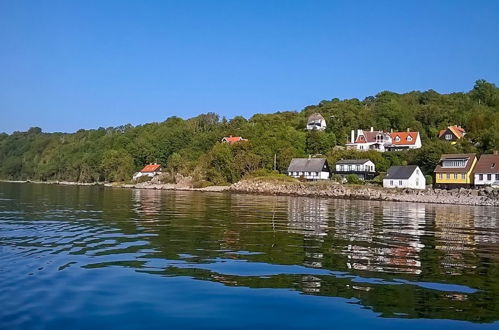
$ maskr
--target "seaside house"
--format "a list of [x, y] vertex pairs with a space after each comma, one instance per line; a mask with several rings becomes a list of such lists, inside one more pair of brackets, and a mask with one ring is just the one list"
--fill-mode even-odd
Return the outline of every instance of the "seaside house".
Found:
[[393, 166], [389, 168], [385, 177], [383, 180], [383, 187], [388, 188], [402, 188], [421, 189], [425, 189], [426, 185], [426, 179], [421, 171], [418, 166], [414, 165], [410, 165], [408, 166]]
[[336, 162], [335, 167], [334, 174], [340, 175], [341, 177], [345, 178], [349, 175], [356, 175], [359, 179], [364, 180], [369, 180], [375, 177], [376, 173], [374, 163], [368, 159], [348, 159], [346, 160], [340, 160]]
[[473, 183], [473, 172], [477, 159], [475, 153], [470, 153], [468, 154], [445, 154], [441, 156], [439, 163], [434, 170], [435, 176], [435, 187], [440, 188], [448, 189], [464, 187], [470, 187]]
[[325, 180], [329, 179], [330, 175], [330, 170], [326, 158], [310, 158], [296, 158], [292, 159], [288, 167], [287, 174], [292, 177], [297, 178], [303, 178], [309, 180]]
[[374, 131], [372, 126], [369, 131], [359, 129], [357, 130], [352, 130], [351, 133], [350, 142], [345, 145], [349, 149], [354, 149], [362, 151], [375, 150], [382, 152], [384, 152], [386, 146], [391, 144], [391, 138], [390, 134], [383, 131]]
[[327, 126], [324, 117], [319, 113], [315, 113], [311, 115], [308, 118], [306, 129], [309, 130], [325, 130]]
[[474, 172], [474, 186], [482, 186], [486, 185], [495, 186], [499, 186], [499, 155], [496, 151], [494, 154], [490, 154], [482, 155], [478, 161], [475, 167]]
[[139, 178], [144, 176], [153, 177], [162, 173], [161, 170], [161, 165], [159, 164], [153, 163], [155, 164], [150, 164], [145, 166], [142, 170], [138, 172], [133, 175], [133, 180], [137, 180]]
[[391, 144], [386, 147], [389, 151], [400, 151], [410, 149], [417, 149], [422, 147], [421, 138], [419, 132], [413, 132], [408, 129], [406, 132], [394, 132], [390, 133], [391, 140]]
[[443, 130], [440, 130], [438, 137], [443, 140], [451, 142], [451, 144], [455, 144], [458, 140], [463, 138], [465, 136], [466, 132], [462, 127], [457, 125], [452, 125], [454, 126], [450, 126]]
[[231, 135], [230, 136], [222, 138], [222, 143], [234, 144], [235, 143], [244, 141], [248, 141], [248, 140], [243, 138], [239, 136], [237, 137], [235, 137]]
[[348, 149], [354, 149], [362, 151], [375, 150], [380, 152], [391, 151], [396, 151], [421, 148], [422, 147], [421, 138], [419, 132], [412, 132], [408, 129], [407, 132], [392, 132], [390, 133], [382, 131], [375, 131], [372, 126], [369, 131], [363, 130], [352, 130], [351, 133], [350, 142], [346, 144]]

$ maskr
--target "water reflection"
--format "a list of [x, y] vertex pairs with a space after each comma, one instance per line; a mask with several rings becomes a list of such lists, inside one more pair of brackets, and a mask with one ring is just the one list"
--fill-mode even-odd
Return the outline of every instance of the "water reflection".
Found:
[[[321, 199], [315, 198], [285, 197], [147, 190], [100, 189], [92, 187], [53, 187], [31, 185], [20, 189], [3, 186], [0, 204], [0, 243], [5, 252], [0, 261], [0, 267], [6, 268], [13, 260], [24, 263], [24, 267], [9, 270], [9, 278], [18, 278], [37, 271], [40, 260], [48, 259], [56, 266], [52, 276], [78, 269], [99, 269], [119, 266], [152, 276], [180, 276], [220, 283], [227, 287], [242, 286], [250, 288], [288, 288], [307, 294], [351, 299], [385, 317], [450, 319], [489, 322], [499, 319], [499, 229], [497, 208]], [[5, 288], [14, 282], [7, 280], [0, 287]]]

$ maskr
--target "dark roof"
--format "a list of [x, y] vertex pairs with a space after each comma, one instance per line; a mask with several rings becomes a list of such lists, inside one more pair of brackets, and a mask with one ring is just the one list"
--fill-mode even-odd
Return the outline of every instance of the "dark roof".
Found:
[[319, 172], [323, 171], [324, 164], [327, 164], [327, 160], [324, 158], [295, 158], [292, 159], [288, 168], [288, 172]]
[[335, 163], [337, 164], [364, 164], [369, 161], [371, 161], [368, 159], [347, 159], [343, 160], [340, 160]]
[[471, 153], [467, 154], [443, 154], [440, 159], [440, 164], [443, 160], [456, 159], [468, 159], [468, 160], [465, 167], [453, 168], [442, 167], [441, 164], [437, 165], [437, 166], [434, 171], [434, 172], [449, 173], [466, 173], [470, 170], [472, 165], [473, 165], [473, 161], [476, 157], [476, 153]]
[[482, 155], [477, 163], [475, 168], [474, 171], [476, 173], [483, 173], [488, 174], [495, 173], [499, 173], [499, 155], [493, 154], [485, 154], [487, 155]]
[[399, 179], [397, 180], [405, 179], [409, 179], [410, 177], [418, 167], [419, 166], [413, 165], [409, 165], [407, 166], [393, 166], [389, 168], [385, 177], [385, 179]]

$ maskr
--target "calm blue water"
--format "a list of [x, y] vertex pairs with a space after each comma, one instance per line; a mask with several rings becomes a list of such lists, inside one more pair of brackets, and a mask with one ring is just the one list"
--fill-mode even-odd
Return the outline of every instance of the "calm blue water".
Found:
[[0, 183], [0, 329], [62, 329], [223, 328], [392, 329], [442, 329], [499, 329], [499, 208], [451, 206], [189, 192], [175, 192]]

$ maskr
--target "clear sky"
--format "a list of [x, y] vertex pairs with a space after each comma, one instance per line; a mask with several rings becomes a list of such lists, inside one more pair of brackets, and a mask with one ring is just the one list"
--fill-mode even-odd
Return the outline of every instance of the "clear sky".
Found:
[[40, 1], [0, 0], [0, 132], [24, 131], [35, 125], [46, 131], [72, 132], [80, 128], [93, 128], [160, 121], [174, 115], [185, 118], [208, 112], [216, 112], [227, 117], [288, 110], [297, 110], [325, 99], [363, 98], [385, 90], [399, 92], [433, 89], [439, 92], [469, 91], [477, 78], [499, 84], [499, 0], [402, 1], [266, 0], [157, 1], [93, 0]]

